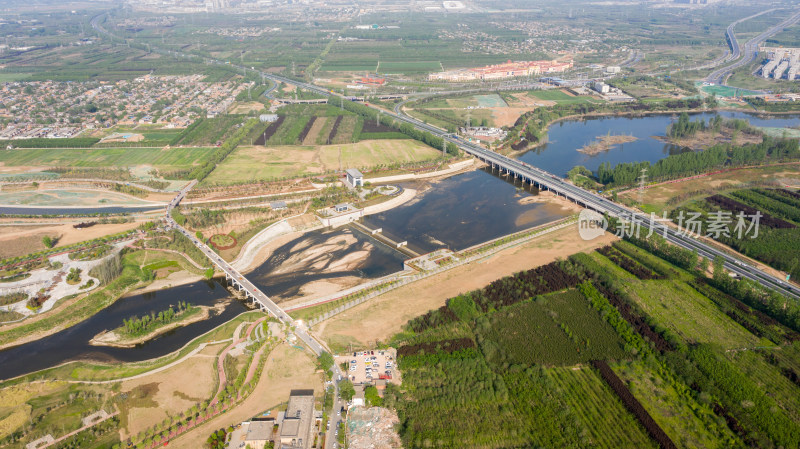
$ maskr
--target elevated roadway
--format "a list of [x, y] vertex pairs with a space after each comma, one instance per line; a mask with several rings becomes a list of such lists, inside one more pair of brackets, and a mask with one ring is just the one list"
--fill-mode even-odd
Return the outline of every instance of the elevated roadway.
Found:
[[755, 60], [758, 52], [758, 48], [765, 40], [781, 31], [785, 28], [793, 25], [800, 20], [800, 11], [796, 11], [787, 18], [779, 23], [746, 42], [742, 50], [737, 39], [734, 34], [734, 29], [735, 25], [744, 21], [776, 10], [772, 9], [739, 20], [729, 25], [726, 34], [731, 47], [731, 61], [735, 61], [733, 64], [723, 67], [711, 73], [706, 79], [707, 82], [716, 84], [725, 85], [727, 78], [736, 70], [749, 64]]
[[[441, 129], [425, 123], [399, 112], [380, 111], [400, 122], [408, 123], [454, 144], [464, 152], [510, 175], [555, 193], [602, 214], [630, 221], [645, 232], [652, 231], [661, 235], [668, 241], [687, 250], [694, 251], [701, 256], [713, 261], [717, 256], [723, 259], [725, 268], [736, 274], [789, 297], [800, 299], [800, 289], [778, 278], [745, 263], [722, 250], [683, 233], [676, 229], [659, 222], [651, 222], [650, 217], [616, 203], [604, 197], [578, 187], [555, 175], [525, 163], [491, 151], [474, 143], [465, 141]], [[253, 285], [226, 263], [216, 258], [216, 254], [190, 235], [184, 229], [180, 228], [191, 239], [225, 272], [227, 277], [235, 280], [268, 311], [283, 321], [291, 322], [289, 317], [263, 293], [258, 291]], [[320, 86], [266, 72], [256, 71], [261, 76], [276, 82], [284, 82], [326, 97], [334, 96], [350, 100]], [[749, 46], [776, 33], [781, 29], [800, 19], [800, 11], [748, 42]], [[320, 344], [303, 332], [301, 337], [318, 355], [322, 350]], [[92, 26], [102, 34], [111, 35], [99, 25], [99, 16], [92, 19]], [[177, 204], [169, 203], [167, 215], [170, 221], [169, 210]], [[187, 56], [181, 53], [168, 52], [177, 56]], [[221, 61], [211, 59], [212, 63], [225, 64]], [[233, 65], [244, 71], [248, 68]]]
[[[755, 267], [749, 265], [719, 249], [681, 232], [677, 229], [656, 221], [651, 223], [650, 217], [616, 203], [606, 198], [576, 186], [560, 177], [533, 166], [489, 150], [474, 143], [463, 140], [440, 129], [399, 112], [381, 112], [401, 122], [409, 123], [418, 129], [426, 131], [456, 145], [463, 151], [475, 157], [485, 163], [510, 175], [576, 202], [587, 208], [609, 216], [629, 221], [646, 233], [652, 231], [661, 235], [668, 241], [687, 250], [696, 251], [698, 255], [713, 261], [717, 256], [723, 258], [725, 268], [736, 274], [789, 297], [800, 299], [800, 289]], [[327, 89], [304, 82], [300, 82], [272, 74], [265, 74], [275, 80], [293, 84], [301, 88], [323, 95], [330, 96], [334, 95]]]
[[178, 193], [178, 195], [166, 206], [165, 217], [170, 226], [178, 230], [183, 234], [218, 268], [224, 272], [227, 280], [263, 311], [268, 313], [287, 325], [295, 327], [294, 334], [307, 345], [311, 351], [318, 355], [325, 351], [322, 345], [308, 334], [302, 323], [297, 323], [284, 311], [265, 294], [215, 252], [174, 220], [171, 215], [172, 210], [177, 207], [191, 188], [195, 185], [197, 181], [192, 181]]

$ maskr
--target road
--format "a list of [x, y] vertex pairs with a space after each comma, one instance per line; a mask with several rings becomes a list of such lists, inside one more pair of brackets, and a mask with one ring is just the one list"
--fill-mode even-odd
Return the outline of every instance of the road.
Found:
[[[800, 299], [800, 289], [745, 263], [723, 251], [697, 240], [661, 223], [649, 224], [649, 217], [613, 202], [606, 198], [568, 183], [566, 180], [537, 168], [450, 135], [444, 130], [424, 123], [402, 113], [382, 112], [399, 121], [411, 124], [417, 128], [431, 133], [457, 145], [461, 150], [482, 160], [499, 166], [530, 181], [536, 182], [557, 193], [581, 203], [586, 207], [614, 217], [630, 217], [634, 224], [661, 234], [670, 242], [688, 250], [696, 251], [701, 256], [712, 260], [716, 257], [722, 257], [728, 270], [763, 286], [790, 297]], [[322, 87], [270, 73], [257, 71], [264, 78], [286, 83], [328, 97], [335, 96], [342, 97]], [[745, 48], [745, 57], [739, 63], [747, 59], [749, 45], [774, 34], [784, 27], [789, 25], [800, 19], [799, 11], [782, 22], [749, 41]], [[93, 26], [99, 33], [111, 35], [98, 24], [101, 14], [91, 20]], [[226, 64], [222, 61], [205, 58], [208, 63]], [[176, 56], [186, 57], [189, 55], [169, 51]], [[244, 70], [248, 68], [233, 65]], [[750, 54], [751, 61], [755, 55]]]
[[[310, 335], [304, 323], [295, 321], [281, 308], [276, 304], [263, 292], [254, 285], [210, 248], [176, 222], [171, 216], [171, 210], [178, 206], [197, 181], [195, 180], [182, 189], [178, 194], [167, 206], [165, 212], [165, 218], [170, 225], [181, 232], [197, 246], [206, 256], [210, 260], [225, 273], [227, 277], [240, 286], [255, 301], [266, 311], [294, 329], [294, 334], [313, 352], [318, 356], [325, 351], [324, 347]], [[330, 415], [331, 427], [327, 430], [326, 449], [332, 449], [336, 440], [336, 430], [341, 417], [337, 414], [342, 406], [339, 396], [339, 387], [338, 382], [343, 378], [340, 368], [334, 364], [333, 368], [334, 404]], [[247, 330], [249, 335], [254, 326], [252, 326]], [[225, 382], [220, 382], [221, 389]], [[224, 373], [220, 373], [221, 379]]]
[[729, 25], [726, 33], [731, 46], [732, 51], [730, 60], [736, 60], [733, 64], [721, 68], [711, 73], [706, 79], [707, 82], [722, 85], [726, 85], [727, 78], [736, 70], [751, 63], [755, 59], [758, 52], [758, 48], [765, 40], [797, 22], [800, 18], [800, 11], [796, 12], [781, 22], [756, 36], [745, 43], [743, 55], [733, 30], [736, 24], [754, 17], [770, 12], [775, 11], [772, 9], [737, 21]]
[[[697, 252], [701, 256], [713, 261], [717, 257], [722, 257], [728, 270], [772, 290], [793, 298], [800, 299], [800, 289], [757, 268], [749, 265], [719, 249], [680, 232], [676, 229], [658, 222], [650, 223], [650, 217], [615, 203], [604, 197], [578, 187], [561, 178], [536, 167], [494, 152], [478, 145], [449, 134], [444, 130], [425, 123], [399, 112], [382, 112], [401, 122], [405, 122], [457, 145], [461, 150], [486, 162], [496, 165], [509, 172], [530, 182], [534, 182], [558, 194], [579, 202], [588, 208], [618, 218], [628, 219], [647, 233], [650, 229], [662, 235], [670, 242], [685, 249]], [[331, 92], [324, 88], [303, 82], [294, 81], [274, 74], [265, 74], [274, 80], [293, 84], [299, 87], [322, 95], [333, 96]], [[787, 20], [800, 18], [799, 13]]]
[[[730, 271], [789, 297], [800, 299], [800, 289], [745, 263], [723, 251], [682, 233], [676, 229], [659, 222], [651, 222], [648, 216], [620, 205], [606, 198], [573, 185], [561, 178], [536, 167], [494, 152], [470, 142], [465, 141], [440, 129], [422, 122], [399, 112], [384, 112], [398, 121], [408, 123], [456, 145], [463, 151], [487, 163], [498, 166], [516, 177], [520, 177], [582, 204], [586, 207], [613, 217], [628, 219], [646, 232], [650, 230], [663, 236], [668, 241], [682, 248], [697, 252], [697, 254], [710, 260], [720, 257], [724, 260], [724, 267]], [[194, 182], [183, 189], [167, 207], [166, 216], [168, 221], [194, 242], [206, 255], [232, 279], [241, 285], [269, 312], [285, 323], [291, 325], [298, 324], [295, 333], [314, 352], [319, 355], [325, 349], [308, 334], [302, 323], [294, 323], [289, 316], [263, 293], [209, 248], [172, 220], [170, 212], [193, 186]], [[264, 78], [282, 82], [328, 97], [337, 96], [325, 88], [270, 73], [256, 71]], [[747, 60], [749, 45], [767, 37], [800, 18], [800, 11], [785, 21], [749, 41], [745, 49], [745, 57], [740, 62]], [[99, 15], [90, 22], [99, 33], [110, 34], [98, 25]], [[341, 374], [338, 367], [334, 366], [335, 381]], [[221, 61], [206, 58], [209, 63], [225, 64]], [[167, 52], [176, 56], [188, 56], [177, 52]], [[328, 430], [329, 442], [332, 430]], [[246, 71], [245, 67], [233, 66]]]

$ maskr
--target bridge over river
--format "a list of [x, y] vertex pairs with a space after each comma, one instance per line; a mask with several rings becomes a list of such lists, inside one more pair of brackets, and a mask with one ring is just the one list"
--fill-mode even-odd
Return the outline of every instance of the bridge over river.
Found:
[[245, 294], [246, 298], [263, 311], [273, 316], [283, 323], [295, 327], [294, 334], [308, 346], [311, 351], [318, 355], [325, 351], [324, 347], [307, 332], [304, 325], [294, 322], [288, 314], [246, 278], [210, 248], [174, 220], [171, 215], [172, 209], [178, 206], [188, 192], [197, 182], [196, 180], [191, 182], [181, 190], [178, 194], [168, 205], [166, 209], [165, 218], [170, 225], [181, 232], [197, 246], [215, 266], [225, 273], [226, 279], [234, 288]]

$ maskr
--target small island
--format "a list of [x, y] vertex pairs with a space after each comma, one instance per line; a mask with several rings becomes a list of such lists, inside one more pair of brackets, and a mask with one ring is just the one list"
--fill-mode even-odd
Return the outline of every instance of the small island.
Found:
[[584, 154], [591, 155], [596, 155], [600, 153], [608, 151], [617, 145], [639, 140], [632, 135], [615, 135], [607, 134], [609, 135], [596, 137], [596, 140], [585, 145], [577, 150], [578, 151]]
[[171, 306], [165, 310], [140, 317], [135, 316], [131, 318], [124, 320], [124, 324], [110, 331], [104, 331], [98, 334], [90, 340], [90, 344], [96, 346], [107, 346], [123, 348], [130, 348], [148, 341], [177, 328], [208, 319], [211, 315], [211, 309], [221, 312], [225, 306], [223, 302], [212, 307], [206, 306], [197, 306], [181, 301], [175, 306]]
[[697, 151], [706, 149], [717, 144], [739, 145], [756, 144], [761, 143], [763, 138], [763, 132], [749, 124], [745, 119], [724, 119], [717, 114], [707, 122], [703, 119], [692, 121], [687, 113], [682, 113], [676, 122], [669, 125], [664, 136], [652, 136], [658, 140]]

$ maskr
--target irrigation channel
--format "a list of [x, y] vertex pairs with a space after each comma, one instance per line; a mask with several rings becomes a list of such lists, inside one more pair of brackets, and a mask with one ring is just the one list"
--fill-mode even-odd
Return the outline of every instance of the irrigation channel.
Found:
[[[221, 283], [215, 281], [195, 283], [123, 298], [94, 316], [75, 326], [48, 337], [0, 352], [0, 380], [54, 366], [73, 360], [88, 360], [133, 362], [159, 357], [174, 351], [216, 326], [231, 319], [246, 309], [239, 301], [226, 301], [230, 295]], [[559, 219], [568, 213], [552, 204], [530, 201], [532, 193], [487, 170], [478, 170], [422, 185], [410, 182], [406, 186], [423, 190], [410, 202], [385, 212], [364, 218], [364, 224], [371, 229], [382, 228], [385, 235], [396, 241], [408, 241], [408, 247], [422, 254], [443, 247], [458, 250], [501, 236]], [[345, 287], [400, 271], [405, 255], [380, 243], [353, 227], [344, 227], [338, 229], [313, 231], [282, 244], [271, 253], [267, 260], [247, 276], [253, 283], [279, 302], [317, 291], [310, 284]], [[684, 150], [651, 137], [664, 136], [667, 125], [676, 118], [667, 114], [634, 118], [612, 117], [560, 122], [550, 128], [549, 143], [521, 155], [520, 159], [554, 173], [563, 174], [575, 165], [583, 165], [593, 170], [603, 162], [655, 161]], [[88, 341], [101, 331], [116, 328], [127, 318], [157, 312], [180, 301], [188, 301], [197, 305], [211, 305], [225, 300], [227, 305], [222, 313], [163, 335], [154, 340], [130, 349], [91, 346]], [[638, 140], [620, 145], [597, 155], [586, 155], [575, 151], [593, 139], [609, 134], [633, 134]], [[796, 127], [800, 125], [800, 116], [759, 117], [745, 113], [721, 112], [725, 118], [745, 118], [754, 126], [777, 127]], [[713, 113], [703, 113], [692, 117], [710, 119]]]

